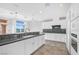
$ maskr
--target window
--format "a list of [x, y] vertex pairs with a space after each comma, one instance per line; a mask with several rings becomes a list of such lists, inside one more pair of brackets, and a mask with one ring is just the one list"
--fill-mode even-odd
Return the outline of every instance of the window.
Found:
[[16, 32], [24, 32], [24, 22], [22, 21], [16, 21]]

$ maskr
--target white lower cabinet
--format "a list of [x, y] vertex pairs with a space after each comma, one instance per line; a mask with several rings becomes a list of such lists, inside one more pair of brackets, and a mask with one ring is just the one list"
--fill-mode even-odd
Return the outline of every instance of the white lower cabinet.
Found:
[[[34, 52], [39, 46], [39, 37], [34, 37], [33, 40], [33, 44], [34, 50], [33, 48]], [[41, 39], [41, 38], [40, 37], [40, 39]]]
[[43, 36], [38, 36], [33, 38], [27, 39], [25, 42], [25, 54], [28, 55], [32, 54], [33, 52], [37, 50], [40, 46], [44, 44], [45, 43], [41, 43], [44, 41], [44, 36], [42, 35]]
[[66, 42], [66, 34], [62, 34], [50, 33], [45, 33], [45, 39], [48, 40], [57, 41], [62, 42]]
[[14, 55], [20, 54], [24, 54], [24, 41], [20, 41], [18, 42], [17, 42], [9, 44], [2, 46], [0, 46], [1, 51], [0, 55], [1, 54], [7, 55], [5, 54], [10, 55], [8, 54], [12, 55], [16, 54]]
[[24, 44], [25, 42], [24, 46], [25, 44], [24, 49], [25, 47], [24, 51], [26, 55], [28, 55], [32, 53], [34, 48], [33, 44], [34, 46], [33, 39], [34, 38], [30, 38], [30, 39], [25, 40]]
[[39, 36], [31, 38], [24, 40], [13, 43], [4, 45], [2, 46], [0, 46], [0, 54], [3, 55], [25, 55], [23, 54], [27, 55], [30, 55], [31, 54], [36, 50], [42, 45], [44, 44], [43, 40], [44, 42], [44, 36], [42, 35], [43, 36]]
[[0, 55], [6, 55], [7, 53], [5, 49], [7, 48], [3, 49], [3, 46], [0, 46]]
[[[39, 39], [39, 46], [42, 46], [40, 45], [45, 44], [45, 41], [44, 36], [40, 36], [38, 37]], [[40, 40], [40, 38], [41, 38], [41, 39]]]

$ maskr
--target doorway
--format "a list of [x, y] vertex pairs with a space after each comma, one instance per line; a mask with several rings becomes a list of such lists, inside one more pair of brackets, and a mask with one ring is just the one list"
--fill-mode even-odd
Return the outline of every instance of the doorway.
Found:
[[5, 34], [6, 32], [7, 20], [1, 19], [0, 20], [0, 28], [1, 26], [0, 31], [1, 34]]
[[2, 33], [3, 34], [7, 33], [6, 32], [6, 25], [2, 24], [1, 23]]

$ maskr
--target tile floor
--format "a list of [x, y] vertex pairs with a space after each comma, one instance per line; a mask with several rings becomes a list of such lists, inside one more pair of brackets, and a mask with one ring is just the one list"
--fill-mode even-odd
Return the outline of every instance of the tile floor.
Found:
[[60, 42], [50, 41], [46, 40], [45, 45], [44, 45], [41, 47], [36, 51], [31, 55], [68, 55], [67, 49], [65, 43]]

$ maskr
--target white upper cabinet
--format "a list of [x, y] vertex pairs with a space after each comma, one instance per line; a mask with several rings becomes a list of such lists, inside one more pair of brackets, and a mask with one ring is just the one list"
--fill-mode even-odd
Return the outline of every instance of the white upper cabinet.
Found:
[[77, 34], [79, 33], [79, 17], [78, 17], [71, 22], [71, 32]]
[[79, 27], [79, 4], [72, 4], [71, 9], [71, 32], [75, 34], [78, 34], [79, 30], [78, 25]]
[[73, 20], [77, 18], [78, 16], [79, 18], [79, 4], [72, 4], [71, 9], [71, 20]]

